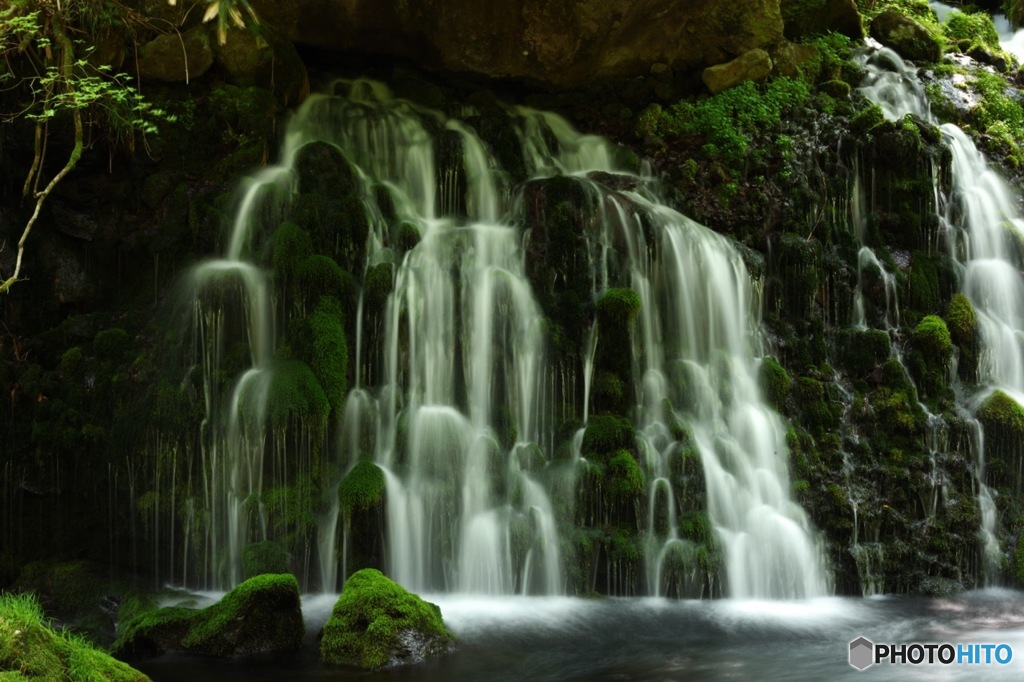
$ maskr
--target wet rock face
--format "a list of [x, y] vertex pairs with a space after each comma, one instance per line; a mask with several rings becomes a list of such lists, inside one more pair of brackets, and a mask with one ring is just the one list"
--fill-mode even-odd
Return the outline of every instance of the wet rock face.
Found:
[[415, 59], [428, 67], [483, 74], [492, 77], [527, 78], [565, 88], [605, 79], [648, 74], [651, 64], [663, 62], [677, 71], [699, 69], [727, 61], [750, 50], [780, 42], [784, 28], [778, 0], [739, 0], [728, 4], [713, 0], [520, 0], [489, 4], [472, 0], [412, 0], [396, 3], [356, 0], [323, 2], [318, 0], [252, 0], [259, 13], [300, 45], [337, 50], [354, 50], [367, 53]]

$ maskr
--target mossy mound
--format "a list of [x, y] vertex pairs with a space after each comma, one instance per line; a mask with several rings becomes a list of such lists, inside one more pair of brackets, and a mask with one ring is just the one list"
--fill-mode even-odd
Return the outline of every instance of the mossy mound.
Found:
[[299, 360], [290, 359], [276, 363], [271, 383], [268, 404], [268, 412], [273, 428], [285, 428], [292, 419], [321, 429], [326, 425], [331, 406], [330, 402], [314, 373], [307, 364]]
[[297, 580], [292, 574], [264, 574], [247, 580], [237, 586], [216, 603], [202, 610], [196, 610], [180, 607], [167, 607], [144, 613], [124, 624], [112, 651], [120, 658], [136, 658], [176, 651], [222, 657], [238, 657], [261, 653], [286, 652], [300, 649], [305, 632]]
[[246, 579], [268, 573], [277, 574], [289, 572], [291, 558], [287, 550], [278, 542], [271, 540], [248, 544], [243, 551], [243, 574]]
[[983, 424], [987, 436], [1005, 443], [1024, 443], [1024, 408], [1008, 395], [1002, 391], [996, 390], [983, 402], [977, 411], [975, 416]]
[[977, 316], [971, 301], [963, 294], [957, 293], [951, 299], [947, 309], [946, 321], [952, 343], [956, 345], [960, 350], [958, 369], [959, 376], [966, 381], [973, 381], [976, 376], [978, 347], [977, 334]]
[[792, 386], [792, 379], [786, 370], [773, 357], [764, 357], [761, 362], [759, 369], [759, 383], [767, 401], [778, 411], [783, 411]]
[[142, 682], [151, 679], [142, 673], [98, 650], [76, 635], [54, 631], [44, 617], [42, 607], [33, 595], [0, 594], [0, 679], [18, 679], [35, 678], [43, 680], [105, 680], [111, 682]]
[[366, 510], [378, 505], [384, 498], [385, 484], [382, 470], [372, 462], [364, 460], [357, 463], [342, 481], [339, 487], [339, 500], [346, 517], [355, 509]]
[[363, 569], [349, 577], [330, 618], [324, 626], [321, 644], [321, 659], [326, 663], [358, 666], [367, 669], [378, 669], [420, 662], [450, 652], [455, 638], [444, 625], [439, 607], [424, 601], [374, 569]]
[[585, 457], [603, 460], [613, 455], [619, 450], [633, 450], [635, 446], [635, 429], [629, 421], [612, 415], [595, 415], [589, 419], [584, 436], [581, 448], [582, 453]]

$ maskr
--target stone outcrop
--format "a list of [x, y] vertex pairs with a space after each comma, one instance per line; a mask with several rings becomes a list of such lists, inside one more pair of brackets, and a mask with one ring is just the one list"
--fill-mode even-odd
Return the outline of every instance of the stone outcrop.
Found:
[[864, 27], [854, 0], [780, 0], [781, 11], [785, 26], [784, 30], [786, 38], [794, 40], [828, 31], [840, 33], [852, 39], [861, 39], [864, 35]]
[[893, 10], [888, 10], [879, 14], [871, 23], [870, 32], [872, 37], [899, 53], [903, 58], [917, 62], [936, 62], [941, 58], [942, 47], [934, 36], [923, 26], [913, 19]]
[[702, 79], [709, 90], [714, 94], [748, 81], [755, 81], [764, 79], [771, 73], [773, 65], [770, 57], [766, 51], [761, 49], [755, 49], [749, 51], [729, 62], [713, 66], [703, 70]]
[[578, 86], [594, 81], [648, 74], [651, 63], [667, 64], [677, 72], [698, 70], [728, 61], [755, 48], [763, 48], [783, 40], [783, 23], [778, 0], [739, 0], [730, 4], [714, 0], [518, 0], [496, 4], [471, 0], [411, 0], [394, 4], [366, 0], [252, 0], [258, 13], [298, 45], [337, 51], [345, 50], [415, 60], [424, 67], [482, 74], [489, 77], [530, 79], [558, 87]]

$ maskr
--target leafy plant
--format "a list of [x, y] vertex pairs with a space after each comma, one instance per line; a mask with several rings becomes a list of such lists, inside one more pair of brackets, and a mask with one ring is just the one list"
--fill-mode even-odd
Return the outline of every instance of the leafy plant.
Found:
[[[84, 42], [71, 36], [89, 35], [89, 26], [97, 26], [96, 13], [107, 10], [107, 4], [96, 0], [56, 3], [45, 0], [19, 0], [0, 12], [0, 87], [19, 92], [23, 97], [16, 109], [3, 117], [9, 121], [24, 118], [34, 123], [34, 157], [23, 186], [23, 198], [35, 199], [34, 209], [21, 234], [13, 273], [0, 284], [0, 293], [6, 293], [20, 278], [25, 244], [47, 199], [54, 189], [75, 167], [84, 152], [87, 127], [98, 126], [107, 131], [114, 142], [133, 144], [136, 131], [144, 134], [156, 132], [155, 120], [172, 118], [165, 112], [152, 107], [130, 83], [131, 76], [115, 73], [109, 65], [93, 65], [87, 58], [91, 48]], [[72, 121], [73, 145], [62, 167], [48, 179], [45, 170], [52, 124], [69, 116]]]

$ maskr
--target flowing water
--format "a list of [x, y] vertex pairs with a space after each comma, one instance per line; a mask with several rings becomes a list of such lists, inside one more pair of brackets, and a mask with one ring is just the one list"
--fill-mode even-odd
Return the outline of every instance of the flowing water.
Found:
[[[796, 602], [719, 600], [695, 602], [652, 598], [589, 600], [561, 597], [474, 597], [442, 594], [432, 598], [459, 639], [456, 653], [435, 662], [375, 673], [324, 666], [316, 660], [316, 634], [333, 604], [334, 594], [304, 599], [308, 646], [299, 655], [283, 660], [236, 661], [168, 656], [139, 666], [155, 680], [200, 682], [234, 680], [415, 680], [448, 682], [466, 680], [682, 680], [923, 680], [1020, 679], [1024, 646], [1024, 599], [1019, 591], [987, 590], [947, 598], [881, 597], [858, 599], [824, 598]], [[862, 636], [876, 643], [1008, 644], [1014, 656], [1008, 665], [892, 665], [884, 662], [859, 672], [848, 664], [848, 643]]]
[[[335, 83], [334, 93], [311, 96], [290, 121], [280, 164], [257, 173], [241, 192], [226, 257], [200, 265], [193, 270], [195, 339], [206, 404], [198, 475], [186, 485], [204, 523], [188, 523], [188, 543], [171, 553], [170, 579], [199, 575], [201, 584], [227, 587], [239, 581], [246, 544], [281, 537], [280, 511], [294, 492], [283, 483], [327, 476], [327, 505], [316, 515], [316, 535], [305, 543], [302, 580], [330, 591], [340, 587], [352, 541], [332, 487], [361, 459], [370, 459], [383, 471], [386, 489], [384, 560], [388, 574], [412, 590], [492, 594], [565, 594], [567, 587], [564, 547], [572, 528], [571, 500], [586, 481], [577, 433], [567, 477], [553, 473], [558, 430], [565, 420], [589, 420], [596, 348], [608, 331], [591, 325], [579, 367], [552, 360], [547, 325], [523, 261], [532, 236], [521, 229], [532, 206], [473, 128], [473, 110], [464, 121], [396, 98], [380, 83], [353, 81]], [[511, 107], [505, 113], [528, 177], [567, 177], [587, 200], [580, 210], [585, 244], [579, 246], [595, 303], [612, 287], [631, 287], [642, 304], [627, 347], [632, 385], [624, 387], [637, 431], [637, 451], [648, 504], [636, 513], [637, 530], [646, 528], [642, 562], [646, 575], [609, 578], [609, 592], [770, 598], [819, 596], [829, 591], [820, 546], [803, 510], [791, 500], [784, 421], [764, 403], [758, 388], [760, 289], [730, 241], [660, 203], [651, 180], [617, 166], [615, 148], [600, 138], [579, 134], [556, 115]], [[290, 324], [315, 306], [300, 293], [288, 295], [266, 261], [273, 233], [294, 211], [304, 153], [324, 142], [351, 163], [356, 210], [365, 213], [366, 245], [353, 269], [358, 278], [375, 265], [391, 264], [390, 293], [378, 318], [365, 311], [365, 293], [354, 310], [353, 387], [331, 413], [332, 424], [320, 443], [308, 418], [283, 424], [269, 414]], [[697, 453], [704, 480], [700, 499], [672, 487], [672, 458]], [[707, 512], [717, 559], [679, 530], [683, 519]], [[227, 350], [246, 347], [245, 360], [224, 396]], [[395, 225], [412, 226], [420, 241], [403, 252], [396, 243]]]
[[[943, 248], [949, 253], [956, 267], [961, 290], [971, 302], [977, 315], [979, 335], [978, 391], [967, 399], [965, 407], [972, 414], [995, 389], [1003, 391], [1019, 403], [1024, 403], [1024, 353], [1019, 340], [1024, 332], [1024, 285], [1013, 246], [1024, 224], [1014, 190], [990, 165], [968, 135], [956, 125], [940, 124], [943, 144], [951, 151], [952, 190], [946, 195], [936, 182], [936, 202]], [[939, 123], [931, 114], [924, 87], [913, 66], [904, 62], [892, 49], [880, 48], [864, 58], [868, 76], [860, 91], [881, 106], [887, 118], [897, 120], [906, 115], [914, 115], [934, 125]], [[978, 425], [972, 443], [977, 459], [975, 469], [982, 520], [984, 580], [990, 583], [997, 574], [1001, 556], [995, 532], [997, 518], [993, 495], [985, 480], [984, 438]]]

